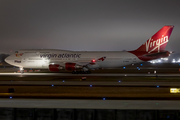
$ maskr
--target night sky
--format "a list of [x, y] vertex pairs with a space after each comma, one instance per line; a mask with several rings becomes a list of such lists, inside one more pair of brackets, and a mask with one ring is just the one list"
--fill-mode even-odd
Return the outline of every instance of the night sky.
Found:
[[175, 26], [168, 44], [167, 45], [166, 49], [180, 53], [180, 0], [121, 0], [117, 1], [109, 0], [98, 0], [94, 1], [82, 0], [81, 1], [75, 0], [56, 0], [52, 1], [48, 0], [0, 0], [0, 52], [9, 52], [10, 50], [14, 51], [20, 49], [61, 49], [79, 51], [112, 51], [133, 50], [137, 48], [153, 35], [156, 32], [165, 25], [173, 25]]

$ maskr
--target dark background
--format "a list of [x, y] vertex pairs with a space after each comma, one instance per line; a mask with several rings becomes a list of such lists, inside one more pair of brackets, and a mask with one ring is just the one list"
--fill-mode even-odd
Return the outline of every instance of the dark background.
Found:
[[0, 46], [1, 52], [9, 53], [10, 51], [14, 52], [15, 50], [22, 49], [60, 49], [84, 51], [112, 51], [133, 50], [137, 48], [153, 35], [156, 32], [165, 25], [175, 25], [173, 32], [166, 49], [172, 51], [179, 53], [180, 47], [179, 48], [180, 42], [180, 0], [149, 0], [151, 1], [143, 0], [121, 0], [117, 1], [107, 0], [95, 0], [97, 1], [89, 0], [56, 0], [52, 1], [48, 0], [0, 0]]

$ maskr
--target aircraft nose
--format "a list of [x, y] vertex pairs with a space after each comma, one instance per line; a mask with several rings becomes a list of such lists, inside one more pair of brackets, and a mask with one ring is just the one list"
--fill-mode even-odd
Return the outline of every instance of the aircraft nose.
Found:
[[5, 58], [5, 62], [9, 64], [10, 64], [10, 57], [9, 56]]

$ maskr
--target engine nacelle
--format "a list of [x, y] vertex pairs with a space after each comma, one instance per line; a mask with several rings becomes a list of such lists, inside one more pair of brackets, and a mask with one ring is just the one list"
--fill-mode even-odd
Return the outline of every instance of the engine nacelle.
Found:
[[77, 69], [81, 69], [83, 67], [81, 66], [80, 66], [75, 63], [65, 63], [65, 69], [67, 70], [71, 70], [72, 71]]
[[60, 65], [58, 64], [50, 64], [49, 67], [49, 71], [55, 72], [59, 72], [60, 70]]

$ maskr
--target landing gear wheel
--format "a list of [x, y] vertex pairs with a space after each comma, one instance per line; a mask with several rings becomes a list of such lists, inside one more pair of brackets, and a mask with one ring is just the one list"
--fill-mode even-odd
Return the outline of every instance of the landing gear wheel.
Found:
[[90, 71], [85, 71], [82, 73], [86, 74], [90, 74], [92, 72]]
[[72, 71], [72, 74], [79, 74], [79, 71]]
[[92, 72], [90, 71], [72, 71], [72, 74], [90, 74]]
[[21, 66], [20, 68], [20, 73], [23, 74], [24, 72], [24, 70]]

